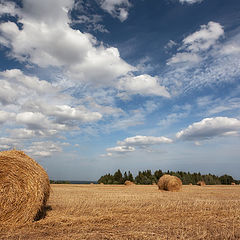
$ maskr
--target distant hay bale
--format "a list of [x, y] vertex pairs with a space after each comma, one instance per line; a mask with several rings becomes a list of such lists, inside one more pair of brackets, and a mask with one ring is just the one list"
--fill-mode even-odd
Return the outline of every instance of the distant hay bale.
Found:
[[7, 225], [18, 225], [38, 220], [45, 215], [45, 208], [50, 192], [50, 187], [48, 175], [42, 167], [36, 162], [24, 153], [23, 151], [12, 150], [0, 152], [0, 224]]
[[104, 185], [104, 183], [100, 183], [100, 185]]
[[172, 191], [178, 191], [180, 190], [182, 186], [182, 182], [178, 177], [169, 175], [167, 174], [163, 175], [159, 180], [157, 185], [158, 185], [159, 190]]
[[189, 183], [189, 185], [192, 185], [192, 183]]
[[197, 184], [199, 186], [205, 186], [207, 184], [203, 181], [198, 181]]
[[157, 185], [156, 182], [153, 182], [152, 185]]
[[234, 182], [232, 182], [231, 185], [236, 185], [236, 183]]
[[124, 183], [124, 185], [128, 186], [135, 185], [134, 183], [128, 180], [127, 179]]

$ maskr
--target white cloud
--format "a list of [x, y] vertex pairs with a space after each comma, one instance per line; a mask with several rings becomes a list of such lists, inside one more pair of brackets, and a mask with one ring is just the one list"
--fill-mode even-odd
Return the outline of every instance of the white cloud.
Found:
[[35, 137], [38, 136], [44, 135], [45, 134], [41, 131], [37, 131], [23, 128], [19, 128], [15, 129], [9, 129], [8, 132], [9, 132], [11, 137], [17, 139], [30, 139]]
[[46, 102], [35, 101], [25, 104], [24, 108], [33, 111], [39, 111], [45, 115], [51, 117], [55, 117], [57, 122], [64, 122], [72, 120], [76, 120], [80, 122], [92, 122], [100, 120], [102, 118], [102, 114], [101, 114], [97, 112], [92, 112], [87, 109], [83, 106], [73, 107], [66, 105], [49, 104]]
[[199, 3], [203, 1], [204, 0], [179, 0], [180, 3], [184, 4], [185, 3], [190, 4]]
[[63, 144], [58, 142], [46, 141], [40, 142], [41, 141], [37, 142], [33, 142], [28, 148], [24, 149], [25, 151], [31, 155], [41, 157], [49, 157], [54, 153], [58, 152], [62, 152], [62, 147], [60, 146], [65, 144]]
[[117, 86], [119, 90], [125, 91], [131, 94], [139, 94], [147, 96], [150, 95], [169, 97], [171, 96], [164, 86], [159, 85], [159, 84], [156, 77], [151, 77], [150, 75], [144, 74], [145, 75], [133, 76], [128, 76], [120, 79], [120, 80]]
[[170, 139], [166, 137], [161, 136], [163, 137], [145, 136], [137, 136], [133, 137], [130, 137], [118, 142], [118, 145], [123, 146], [133, 146], [140, 147], [156, 145], [166, 143], [170, 143], [174, 142]]
[[240, 130], [240, 120], [236, 119], [237, 118], [220, 117], [216, 117], [214, 118], [206, 118], [199, 122], [194, 123], [187, 128], [177, 133], [176, 136], [179, 139], [193, 141], [198, 141], [208, 139], [219, 136], [225, 136], [235, 134]]
[[238, 54], [240, 53], [240, 46], [236, 44], [227, 44], [229, 45], [225, 45], [221, 50], [221, 53], [225, 55]]
[[204, 112], [206, 116], [207, 115], [212, 115], [227, 111], [231, 112], [235, 111], [234, 112], [238, 111], [240, 103], [240, 98], [232, 96], [223, 97], [219, 98], [214, 98], [211, 96], [206, 96], [204, 97], [199, 97], [196, 102], [198, 106], [198, 108], [201, 108], [201, 112]]
[[5, 22], [0, 24], [0, 32], [2, 36], [0, 40], [1, 44], [11, 49], [10, 55], [18, 60], [35, 64], [41, 67], [47, 67], [51, 66], [61, 68], [65, 75], [72, 79], [79, 80], [86, 83], [93, 83], [98, 85], [105, 84], [112, 85], [113, 80], [136, 69], [122, 60], [117, 48], [111, 47], [105, 47], [95, 39], [92, 35], [73, 29], [69, 26], [70, 20], [68, 16], [68, 10], [73, 8], [74, 0], [52, 0], [50, 4], [47, 0], [41, 1], [23, 0], [23, 9], [20, 9], [16, 12], [19, 17], [19, 23], [24, 24], [21, 30], [14, 22]]
[[14, 119], [15, 115], [15, 113], [14, 113], [3, 111], [0, 110], [0, 124], [7, 123], [12, 120]]
[[99, 23], [103, 21], [103, 18], [99, 15], [95, 14], [89, 15], [90, 16], [85, 15], [87, 10], [83, 9], [86, 11], [82, 11], [81, 15], [77, 17], [77, 20], [73, 20], [72, 24], [84, 24], [84, 26], [86, 26], [89, 31], [92, 31], [105, 33], [109, 33], [109, 32], [105, 27], [105, 26]]
[[183, 48], [190, 51], [195, 52], [203, 51], [208, 49], [215, 44], [218, 39], [225, 34], [222, 26], [219, 23], [210, 21], [207, 25], [202, 25], [200, 30], [190, 35], [184, 39], [183, 40]]
[[166, 49], [170, 49], [177, 45], [178, 44], [174, 41], [173, 40], [169, 40], [169, 41], [165, 46], [164, 48]]
[[15, 83], [19, 85], [23, 85], [24, 87], [41, 93], [54, 91], [54, 89], [52, 85], [48, 82], [43, 80], [39, 80], [38, 78], [34, 76], [30, 76], [24, 75], [22, 71], [18, 69], [10, 69], [12, 70], [8, 70], [1, 72], [0, 71], [0, 76], [4, 77], [8, 82]]
[[[102, 118], [102, 114], [85, 107], [84, 105], [78, 104], [75, 103], [76, 99], [66, 93], [62, 93], [63, 89], [58, 86], [54, 86], [47, 81], [41, 80], [34, 76], [25, 75], [23, 72], [18, 69], [13, 69], [0, 72], [0, 81], [1, 85], [0, 94], [0, 100], [3, 110], [8, 109], [10, 110], [1, 111], [0, 122], [3, 123], [9, 120], [18, 128], [15, 132], [16, 136], [22, 136], [26, 133], [26, 138], [41, 136], [52, 136], [67, 130], [77, 130], [82, 123], [89, 124], [99, 120]], [[27, 127], [27, 129], [20, 129], [23, 127]], [[13, 130], [8, 132], [13, 134]]]
[[156, 145], [167, 144], [171, 143], [174, 141], [171, 139], [166, 137], [142, 136], [134, 136], [136, 137], [131, 137], [127, 138], [122, 141], [118, 141], [116, 147], [106, 149], [107, 153], [108, 154], [103, 154], [102, 157], [108, 156], [112, 156], [113, 153], [125, 153], [132, 152], [136, 151], [136, 148], [141, 149], [143, 149], [148, 152], [152, 152], [151, 151], [148, 147]]
[[131, 152], [135, 151], [135, 148], [130, 146], [118, 146], [111, 148], [107, 148], [106, 150], [107, 152], [118, 153], [124, 153]]
[[219, 23], [210, 21], [207, 25], [203, 25], [201, 26], [199, 31], [197, 31], [183, 39], [182, 44], [182, 45], [178, 50], [180, 51], [177, 53], [171, 58], [167, 61], [168, 66], [169, 65], [177, 63], [185, 63], [190, 64], [188, 63], [195, 64], [201, 62], [202, 59], [201, 54], [212, 47], [217, 43], [218, 39], [224, 35], [224, 31], [222, 26]]
[[18, 141], [14, 138], [2, 137], [0, 137], [0, 150], [4, 150], [13, 149], [13, 148], [18, 146], [20, 145]]
[[130, 2], [127, 0], [100, 0], [100, 4], [101, 8], [107, 12], [113, 17], [117, 18], [122, 22], [126, 20], [128, 16], [128, 11], [131, 6]]
[[[122, 59], [117, 48], [110, 46], [106, 47], [90, 34], [71, 28], [71, 20], [67, 12], [74, 7], [74, 0], [52, 0], [50, 4], [47, 0], [40, 1], [28, 0], [23, 0], [23, 8], [18, 8], [15, 12], [19, 18], [17, 22], [23, 24], [20, 29], [16, 23], [8, 21], [0, 24], [0, 44], [10, 49], [9, 55], [22, 62], [36, 65], [45, 68], [53, 67], [58, 69], [62, 74], [65, 81], [71, 82], [74, 87], [81, 85], [95, 87], [108, 87], [115, 88], [126, 91], [130, 94], [153, 95], [169, 97], [170, 95], [164, 87], [159, 85], [157, 79], [146, 74], [134, 77], [133, 73], [137, 68], [129, 64]], [[119, 13], [121, 18], [126, 17], [124, 5], [130, 7], [128, 0], [103, 0], [100, 4], [104, 9], [112, 13]], [[36, 79], [22, 79], [21, 72], [15, 70], [15, 73], [11, 72], [11, 78], [16, 77], [20, 77], [23, 85], [34, 88], [34, 90], [41, 89], [40, 82], [45, 89], [47, 82]], [[14, 90], [10, 99], [5, 100], [5, 104], [16, 100]], [[10, 73], [4, 73], [6, 77]]]
[[4, 14], [7, 14], [14, 15], [16, 11], [16, 6], [14, 2], [5, 2], [4, 0], [0, 0], [0, 16]]
[[223, 45], [219, 47], [219, 52], [223, 55], [232, 55], [234, 56], [239, 54], [240, 52], [240, 34], [237, 34], [224, 44]]
[[18, 69], [10, 69], [12, 70], [8, 70], [1, 72], [0, 73], [0, 82], [1, 86], [0, 91], [0, 102], [4, 105], [12, 104], [15, 105], [22, 104], [26, 99], [39, 97], [41, 95], [43, 95], [41, 96], [53, 94], [57, 92], [58, 88], [54, 87], [48, 82], [43, 80], [39, 80], [37, 77], [24, 75], [22, 71]]
[[199, 55], [195, 53], [184, 52], [182, 53], [178, 53], [176, 54], [171, 58], [167, 61], [167, 65], [169, 65], [177, 63], [188, 63], [192, 64], [191, 63], [195, 64], [201, 61], [202, 59]]

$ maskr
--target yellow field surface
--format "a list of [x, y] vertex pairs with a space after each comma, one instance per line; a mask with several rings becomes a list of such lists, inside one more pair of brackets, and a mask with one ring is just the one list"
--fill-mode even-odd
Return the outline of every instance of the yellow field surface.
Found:
[[207, 186], [203, 187], [195, 186], [184, 186], [180, 192], [167, 192], [159, 191], [157, 186], [120, 186], [98, 185], [51, 185], [52, 190], [49, 203], [52, 209], [49, 210], [45, 219], [20, 227], [9, 229], [0, 228], [0, 239], [34, 239], [32, 240], [42, 239], [148, 239], [240, 239], [240, 186]]

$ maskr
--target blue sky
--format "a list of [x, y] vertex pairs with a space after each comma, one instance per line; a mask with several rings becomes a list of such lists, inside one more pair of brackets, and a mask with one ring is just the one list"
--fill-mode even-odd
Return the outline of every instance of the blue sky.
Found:
[[131, 171], [136, 174], [138, 170], [153, 169], [193, 171], [220, 175], [226, 173], [239, 178], [240, 130], [240, 2], [236, 0], [89, 0], [82, 1], [64, 0], [35, 0], [4, 1], [0, 0], [0, 122], [1, 126], [0, 139], [0, 150], [15, 148], [23, 150], [45, 167], [51, 179], [88, 180], [97, 180], [101, 175], [118, 170]]

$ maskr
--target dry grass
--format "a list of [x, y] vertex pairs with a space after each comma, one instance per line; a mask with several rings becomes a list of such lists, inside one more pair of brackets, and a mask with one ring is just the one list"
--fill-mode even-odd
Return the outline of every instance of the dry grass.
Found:
[[206, 183], [203, 181], [198, 181], [197, 184], [199, 186], [206, 186]]
[[240, 239], [240, 186], [207, 186], [203, 188], [196, 186], [183, 186], [181, 192], [169, 192], [159, 191], [157, 186], [140, 186], [136, 185], [129, 188], [125, 186], [93, 185], [52, 185], [52, 192], [49, 203], [52, 208], [47, 214], [46, 218], [36, 222], [12, 229], [0, 229], [0, 239], [16, 239], [20, 240], [25, 239], [91, 239], [95, 240], [108, 239], [147, 239], [145, 240], [157, 239], [161, 240], [168, 239], [233, 239]]
[[49, 197], [50, 187], [48, 176], [44, 169], [36, 162], [25, 154], [23, 151], [12, 150], [0, 152], [0, 225], [16, 225], [34, 221], [34, 219], [40, 218], [44, 213], [45, 205]]
[[182, 182], [178, 177], [169, 175], [167, 174], [163, 175], [159, 180], [157, 186], [158, 184], [159, 190], [172, 191], [178, 191], [180, 190], [182, 186]]
[[132, 186], [136, 184], [128, 180], [127, 179], [124, 183], [124, 185], [128, 186]]

